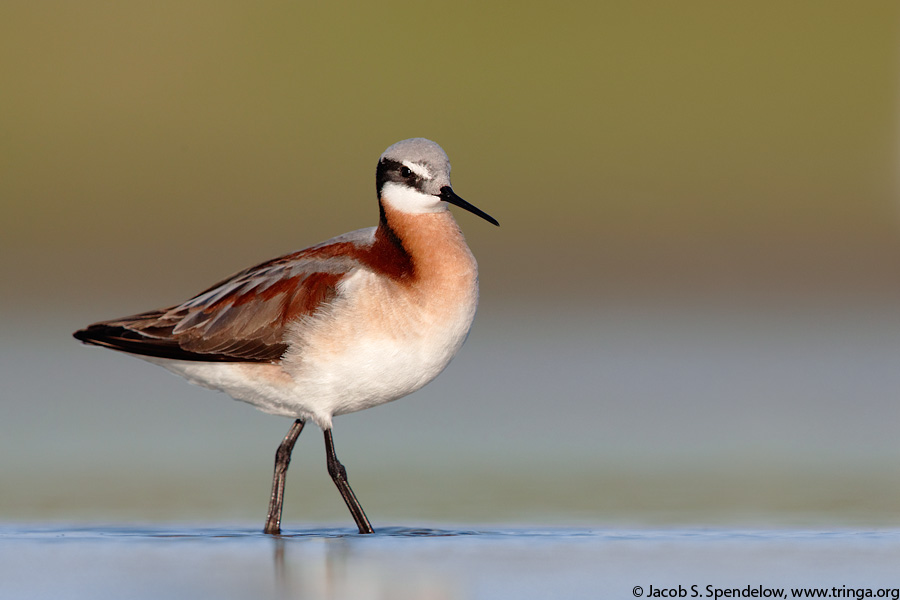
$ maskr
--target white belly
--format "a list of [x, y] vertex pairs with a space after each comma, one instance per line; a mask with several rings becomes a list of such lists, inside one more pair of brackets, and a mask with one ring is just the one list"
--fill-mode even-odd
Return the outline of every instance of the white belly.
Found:
[[229, 394], [233, 398], [247, 402], [268, 413], [313, 421], [323, 428], [330, 428], [332, 416], [353, 412], [398, 399], [417, 390], [435, 378], [447, 365], [463, 344], [474, 317], [477, 300], [477, 284], [474, 276], [466, 285], [431, 293], [399, 293], [396, 287], [366, 271], [359, 271], [342, 283], [341, 295], [332, 307], [296, 324], [288, 337], [289, 349], [279, 364], [244, 363], [210, 363], [148, 358], [194, 383]]

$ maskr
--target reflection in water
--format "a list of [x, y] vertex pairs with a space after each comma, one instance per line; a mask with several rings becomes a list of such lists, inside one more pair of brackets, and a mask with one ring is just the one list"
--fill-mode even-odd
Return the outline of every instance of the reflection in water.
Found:
[[274, 536], [273, 540], [274, 556], [275, 589], [277, 598], [290, 598], [291, 596], [285, 563], [285, 555], [284, 540], [279, 536]]
[[[314, 597], [327, 599], [348, 598], [371, 598], [451, 600], [462, 597], [458, 585], [448, 576], [428, 568], [406, 568], [390, 561], [383, 561], [359, 550], [360, 535], [317, 531], [294, 536], [273, 536], [272, 541], [276, 599], [283, 600]], [[444, 537], [457, 535], [451, 532], [402, 530], [388, 529], [376, 538]]]

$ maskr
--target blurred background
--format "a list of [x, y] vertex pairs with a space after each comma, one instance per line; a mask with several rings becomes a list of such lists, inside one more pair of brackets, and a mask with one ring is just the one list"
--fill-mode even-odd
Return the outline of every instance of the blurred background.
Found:
[[[334, 442], [374, 526], [424, 523], [897, 525], [900, 521], [900, 201], [898, 176], [900, 7], [896, 2], [449, 3], [382, 2], [359, 6], [296, 2], [9, 2], [0, 4], [0, 270], [0, 521], [174, 521], [263, 524], [275, 449], [290, 425], [133, 358], [78, 344], [69, 334], [89, 323], [180, 302], [236, 270], [377, 221], [373, 177], [379, 153], [397, 140], [420, 135], [441, 143], [453, 161], [455, 191], [502, 222], [499, 230], [464, 212], [456, 215], [480, 264], [482, 301], [468, 344], [440, 378], [410, 398], [336, 420]], [[326, 472], [321, 434], [311, 427], [299, 438], [287, 484], [285, 524], [351, 521]]]

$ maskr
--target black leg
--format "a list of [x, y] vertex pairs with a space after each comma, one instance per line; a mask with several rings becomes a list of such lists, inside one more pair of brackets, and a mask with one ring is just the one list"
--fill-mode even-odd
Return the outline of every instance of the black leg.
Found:
[[324, 430], [328, 471], [349, 509], [358, 527], [360, 534], [372, 534], [373, 530], [361, 506], [351, 488], [348, 482], [346, 471], [344, 467], [337, 458], [335, 454], [331, 430]]
[[272, 491], [267, 517], [263, 533], [275, 535], [280, 534], [280, 529], [286, 474], [291, 458], [293, 447], [305, 424], [303, 420], [297, 419], [292, 425], [276, 452]]

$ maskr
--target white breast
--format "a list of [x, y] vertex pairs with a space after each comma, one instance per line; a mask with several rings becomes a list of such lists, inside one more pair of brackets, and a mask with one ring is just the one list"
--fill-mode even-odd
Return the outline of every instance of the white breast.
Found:
[[436, 298], [416, 290], [403, 288], [397, 283], [361, 269], [343, 282], [339, 299], [330, 309], [299, 323], [295, 331], [296, 337], [283, 361], [283, 368], [296, 382], [299, 403], [312, 410], [314, 421], [330, 425], [331, 416], [353, 412], [394, 400], [416, 391], [436, 377], [447, 365], [463, 344], [474, 317], [477, 300], [477, 283], [473, 276], [469, 285]]

